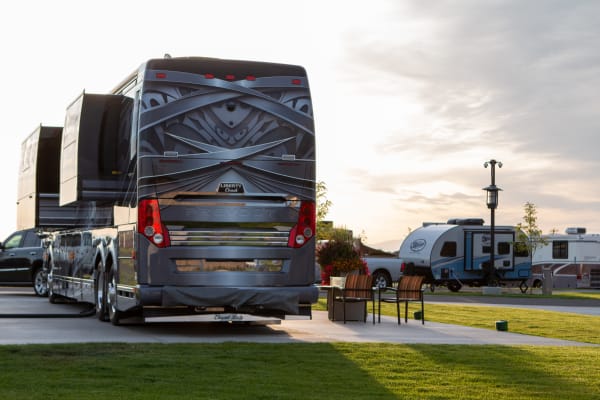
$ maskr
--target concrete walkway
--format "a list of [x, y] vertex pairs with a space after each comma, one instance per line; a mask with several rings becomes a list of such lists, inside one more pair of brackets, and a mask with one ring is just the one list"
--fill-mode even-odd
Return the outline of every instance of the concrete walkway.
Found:
[[371, 314], [367, 323], [359, 322], [333, 322], [328, 320], [326, 312], [316, 311], [313, 315], [313, 320], [285, 320], [278, 326], [273, 326], [272, 329], [285, 331], [292, 340], [311, 342], [368, 342], [405, 343], [454, 344], [487, 344], [510, 345], [577, 346], [598, 346], [591, 344], [519, 334], [510, 332], [510, 322], [508, 332], [476, 328], [431, 322], [426, 321], [423, 326], [419, 320], [409, 320], [399, 326], [395, 317], [388, 317], [382, 316], [381, 324], [372, 324]]

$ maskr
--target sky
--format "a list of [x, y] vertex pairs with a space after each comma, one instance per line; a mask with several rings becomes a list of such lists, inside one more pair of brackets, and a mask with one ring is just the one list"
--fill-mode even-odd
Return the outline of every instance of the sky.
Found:
[[490, 168], [484, 168], [484, 162], [494, 158], [504, 165], [496, 170], [496, 183], [501, 189], [495, 224], [515, 225], [522, 221], [526, 201], [536, 205], [539, 228], [545, 233], [574, 226], [586, 227], [589, 233], [600, 233], [600, 89], [600, 2], [571, 0], [459, 1], [384, 0], [228, 1], [143, 0], [90, 2], [60, 0], [48, 1], [21, 0], [6, 7], [0, 15], [1, 59], [0, 123], [3, 129], [0, 156], [4, 184], [0, 204], [0, 241], [16, 229], [16, 199], [21, 142], [40, 125], [63, 126], [66, 107], [84, 90], [88, 93], [106, 93], [146, 60], [164, 56], [200, 56], [300, 64], [308, 71], [313, 101], [317, 148], [317, 179], [327, 184], [327, 197], [332, 203], [327, 219], [360, 235], [367, 244], [396, 251], [403, 237], [426, 222], [461, 217], [491, 218], [482, 189], [490, 184]]

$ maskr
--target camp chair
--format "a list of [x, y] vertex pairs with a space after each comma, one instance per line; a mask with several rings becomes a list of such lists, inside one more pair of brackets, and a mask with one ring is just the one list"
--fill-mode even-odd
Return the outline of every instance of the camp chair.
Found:
[[346, 304], [362, 302], [364, 303], [364, 322], [366, 322], [367, 314], [367, 301], [371, 301], [373, 308], [373, 324], [375, 324], [375, 312], [374, 291], [372, 285], [372, 275], [347, 275], [344, 288], [333, 287], [333, 292], [333, 313], [335, 316], [335, 310], [336, 304], [341, 303], [343, 304], [343, 320], [346, 324]]
[[[400, 303], [405, 303], [405, 324], [408, 320], [408, 302], [421, 302], [421, 313], [420, 313], [422, 324], [424, 324], [424, 303], [422, 286], [424, 281], [425, 276], [404, 276], [399, 280], [397, 288], [379, 288], [378, 313], [378, 321], [381, 322], [381, 303], [396, 303], [398, 324], [402, 323], [401, 322]], [[393, 295], [385, 295], [388, 291], [393, 291]]]

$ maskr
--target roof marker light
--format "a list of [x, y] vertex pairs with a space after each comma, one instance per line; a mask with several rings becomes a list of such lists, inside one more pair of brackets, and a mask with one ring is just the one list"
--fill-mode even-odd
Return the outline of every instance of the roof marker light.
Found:
[[295, 85], [299, 85], [303, 82], [299, 79], [292, 79], [291, 83]]
[[236, 77], [232, 74], [227, 74], [226, 76], [225, 74], [225, 79], [229, 81], [233, 81], [235, 78]]
[[246, 80], [251, 81], [255, 81], [256, 79], [256, 77], [252, 75], [248, 75], [247, 77], [246, 75]]
[[166, 73], [161, 72], [157, 72], [155, 76], [156, 76], [157, 79], [165, 79], [167, 77]]
[[206, 79], [213, 79], [215, 78], [214, 74], [210, 73], [205, 73], [204, 76]]

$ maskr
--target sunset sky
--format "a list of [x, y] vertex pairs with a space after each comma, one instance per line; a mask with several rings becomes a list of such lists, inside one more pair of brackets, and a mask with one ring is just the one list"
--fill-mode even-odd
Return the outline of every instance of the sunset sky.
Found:
[[3, 131], [0, 161], [4, 178], [3, 195], [0, 201], [0, 241], [16, 227], [16, 193], [21, 142], [40, 124], [62, 126], [66, 107], [82, 92], [106, 93], [146, 59], [164, 56], [198, 56], [268, 61], [303, 65], [307, 70], [312, 91], [317, 140], [317, 178], [327, 184], [329, 200], [334, 203], [327, 218], [366, 237], [366, 243], [396, 250], [402, 237], [426, 221], [443, 221], [455, 217], [481, 217], [490, 222], [482, 188], [490, 184], [490, 170], [482, 165], [491, 158], [502, 161], [504, 167], [496, 170], [496, 184], [503, 189], [495, 222], [514, 226], [522, 220], [525, 201], [536, 204], [539, 224], [544, 232], [574, 226], [588, 227], [588, 232], [600, 234], [600, 158], [597, 153], [600, 141], [600, 1], [420, 1], [416, 0], [328, 1], [241, 1], [222, 2], [169, 0], [81, 2], [56, 0], [51, 2], [22, 0], [0, 14], [2, 45], [0, 118]]

